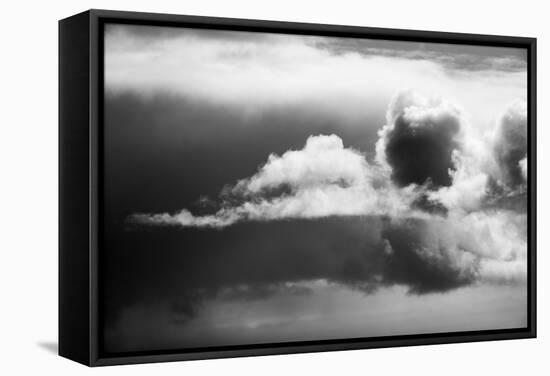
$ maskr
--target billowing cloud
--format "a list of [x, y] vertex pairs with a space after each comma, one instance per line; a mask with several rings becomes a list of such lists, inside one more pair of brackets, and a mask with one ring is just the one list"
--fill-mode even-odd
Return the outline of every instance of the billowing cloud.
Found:
[[[388, 106], [385, 125], [379, 131], [375, 159], [372, 163], [357, 149], [345, 147], [342, 139], [335, 134], [310, 136], [302, 149], [286, 151], [280, 155], [271, 154], [255, 174], [223, 188], [218, 200], [202, 199], [218, 210], [197, 216], [187, 209], [172, 213], [160, 213], [156, 214], [138, 213], [129, 217], [129, 222], [144, 224], [223, 228], [240, 221], [251, 220], [258, 221], [294, 218], [318, 218], [332, 216], [362, 216], [373, 215], [419, 217], [434, 214], [460, 213], [465, 214], [479, 209], [491, 199], [495, 201], [506, 197], [503, 192], [495, 192], [493, 182], [512, 177], [515, 183], [517, 176], [524, 182], [526, 169], [525, 106], [519, 101], [509, 108], [496, 124], [496, 130], [491, 134], [481, 132], [469, 123], [460, 107], [442, 98], [427, 98], [411, 91], [397, 93]], [[495, 147], [486, 147], [491, 141]]]
[[387, 114], [387, 123], [379, 133], [380, 138], [377, 144], [377, 157], [380, 162], [389, 164], [392, 172], [391, 177], [398, 186], [406, 186], [412, 184], [422, 185], [427, 183], [435, 187], [448, 186], [452, 183], [451, 173], [455, 168], [452, 156], [454, 151], [459, 147], [457, 138], [461, 125], [461, 115], [458, 108], [442, 99], [427, 99], [410, 92], [405, 92], [396, 96], [390, 104]]
[[524, 100], [513, 102], [500, 118], [494, 141], [494, 148], [495, 156], [499, 169], [501, 182], [507, 186], [512, 187], [516, 187], [520, 185], [524, 182], [524, 171], [522, 165], [526, 166], [527, 142], [527, 104]]
[[486, 198], [488, 191], [488, 185], [489, 177], [485, 172], [479, 171], [473, 171], [469, 168], [461, 168], [452, 172], [452, 184], [447, 187], [442, 187], [435, 191], [426, 193], [429, 200], [441, 203], [442, 205], [450, 210], [463, 210], [468, 211], [477, 209]]
[[485, 205], [497, 203], [519, 207], [525, 206], [525, 190], [527, 166], [527, 139], [526, 102], [522, 100], [517, 100], [507, 107], [503, 114], [493, 123], [495, 128], [484, 130], [462, 120], [462, 127], [458, 138], [460, 147], [453, 151], [452, 157], [454, 169], [450, 170], [451, 184], [427, 193], [429, 199], [442, 204], [448, 209], [468, 212], [478, 210]]
[[450, 209], [463, 208], [471, 209], [479, 205], [485, 196], [488, 177], [479, 161], [484, 148], [474, 143], [477, 138], [467, 133], [462, 113], [458, 106], [439, 98], [426, 98], [408, 91], [397, 94], [388, 106], [386, 123], [379, 132], [375, 162], [369, 163], [365, 155], [356, 149], [344, 146], [343, 140], [334, 134], [310, 136], [302, 149], [287, 151], [281, 155], [272, 154], [253, 176], [225, 186], [220, 195], [217, 211], [198, 216], [186, 209], [174, 213], [134, 214], [129, 219], [132, 223], [222, 228], [243, 220], [277, 220], [291, 218], [318, 218], [330, 216], [383, 215], [393, 216], [424, 216], [422, 212], [443, 213]]
[[270, 155], [267, 162], [256, 175], [239, 183], [236, 188], [243, 189], [248, 192], [255, 193], [279, 187], [285, 183], [293, 189], [305, 188], [322, 185], [337, 185], [344, 187], [365, 185], [368, 180], [372, 180], [372, 173], [366, 160], [360, 152], [344, 147], [342, 140], [337, 135], [321, 136], [309, 137], [303, 149], [296, 151], [288, 151], [280, 157], [274, 154]]
[[166, 213], [156, 214], [135, 214], [130, 217], [130, 222], [148, 224], [172, 225], [206, 227], [224, 227], [243, 220], [273, 220], [291, 218], [316, 218], [333, 216], [382, 215], [398, 215], [409, 211], [410, 204], [418, 195], [413, 186], [399, 191], [385, 180], [383, 171], [367, 162], [364, 155], [354, 149], [344, 147], [342, 139], [335, 135], [310, 136], [302, 150], [289, 150], [280, 156], [272, 154], [256, 174], [251, 177], [240, 181], [232, 187], [226, 187], [222, 193], [222, 207], [213, 215], [195, 216], [185, 209], [173, 214]]

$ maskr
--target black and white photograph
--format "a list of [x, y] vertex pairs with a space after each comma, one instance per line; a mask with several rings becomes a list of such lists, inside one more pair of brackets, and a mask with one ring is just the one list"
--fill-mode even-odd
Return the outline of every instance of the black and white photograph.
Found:
[[544, 2], [533, 0], [495, 2], [420, 0], [356, 1], [258, 0], [88, 0], [45, 2], [26, 0], [4, 3], [1, 26], [2, 78], [0, 289], [1, 305], [0, 375], [105, 376], [274, 376], [315, 375], [495, 376], [544, 375], [550, 351], [549, 298], [550, 224], [550, 146], [549, 106], [550, 24]]
[[100, 349], [108, 355], [319, 341], [528, 328], [528, 81], [528, 51], [524, 48], [328, 36], [107, 22], [103, 30], [102, 218], [99, 278]]

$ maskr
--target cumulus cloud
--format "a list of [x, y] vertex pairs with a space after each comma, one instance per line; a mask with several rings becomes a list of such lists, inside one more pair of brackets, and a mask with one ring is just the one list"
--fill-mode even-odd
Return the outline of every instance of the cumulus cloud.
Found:
[[[448, 209], [468, 212], [478, 210], [487, 205], [493, 205], [497, 203], [505, 205], [515, 205], [525, 201], [522, 196], [525, 192], [527, 165], [527, 139], [526, 102], [522, 100], [517, 100], [506, 108], [502, 115], [495, 120], [493, 129], [484, 129], [463, 119], [458, 139], [460, 147], [453, 151], [452, 158], [454, 170], [450, 170], [451, 184], [426, 193], [429, 199], [442, 204]], [[516, 204], [512, 202], [519, 200]]]
[[472, 210], [479, 206], [486, 194], [488, 178], [481, 161], [488, 157], [480, 155], [487, 149], [474, 144], [477, 137], [467, 133], [468, 128], [459, 107], [440, 98], [428, 98], [409, 91], [397, 94], [388, 106], [386, 123], [379, 132], [375, 162], [370, 164], [360, 151], [344, 146], [342, 139], [335, 135], [310, 136], [301, 150], [288, 150], [281, 155], [271, 154], [255, 175], [227, 186], [221, 191], [219, 208], [216, 212], [198, 217], [185, 208], [178, 212], [153, 214], [139, 213], [129, 217], [133, 223], [222, 228], [243, 220], [272, 220], [290, 218], [317, 218], [331, 216], [384, 215], [393, 216], [423, 216], [423, 212], [444, 213], [448, 210], [463, 209]]
[[343, 142], [337, 135], [309, 137], [303, 149], [296, 151], [288, 151], [281, 156], [271, 154], [267, 162], [256, 175], [239, 183], [237, 187], [253, 193], [257, 193], [263, 190], [277, 187], [283, 184], [287, 184], [293, 188], [305, 188], [313, 186], [337, 184], [344, 187], [364, 185], [373, 175], [367, 162], [363, 155], [358, 151], [344, 147]]
[[377, 158], [381, 163], [389, 165], [393, 181], [400, 186], [406, 186], [412, 184], [422, 185], [427, 183], [435, 187], [448, 186], [452, 183], [451, 173], [455, 168], [453, 157], [453, 153], [459, 146], [457, 137], [461, 127], [461, 113], [457, 107], [442, 99], [427, 99], [411, 92], [405, 92], [396, 96], [390, 104], [387, 114], [387, 123], [379, 132], [380, 138], [377, 143]]
[[526, 166], [527, 142], [527, 103], [522, 99], [511, 104], [500, 118], [496, 131], [494, 141], [494, 151], [497, 164], [499, 168], [499, 177], [501, 182], [505, 185], [512, 188], [521, 185], [524, 181], [523, 165]]
[[467, 167], [465, 168], [459, 168], [451, 173], [452, 179], [452, 184], [447, 187], [442, 187], [436, 191], [428, 192], [427, 196], [430, 200], [441, 203], [442, 205], [450, 210], [463, 210], [468, 211], [477, 209], [484, 201], [488, 192], [487, 185], [490, 177], [483, 171], [472, 171]]
[[453, 169], [449, 171], [451, 182], [448, 186], [442, 186], [427, 193], [428, 199], [441, 204], [451, 211], [460, 211], [467, 212], [478, 210], [486, 200], [490, 191], [489, 186], [491, 179], [492, 159], [492, 155], [486, 146], [483, 134], [466, 122], [464, 122], [459, 136], [460, 149], [455, 149], [452, 153], [452, 159]]
[[490, 177], [492, 154], [486, 146], [487, 130], [471, 123], [461, 106], [440, 97], [424, 97], [412, 91], [406, 91], [397, 94], [388, 107], [385, 124], [379, 132], [379, 138], [376, 144], [376, 161], [389, 172], [394, 182], [399, 186], [422, 185], [425, 193], [415, 202], [416, 206], [427, 211], [443, 213], [458, 210], [467, 212], [478, 209], [486, 199]]
[[226, 187], [222, 193], [223, 202], [221, 207], [214, 215], [196, 216], [184, 209], [174, 214], [165, 213], [157, 214], [134, 214], [129, 220], [135, 223], [208, 227], [224, 227], [243, 220], [272, 220], [290, 218], [315, 218], [331, 216], [380, 215], [398, 215], [409, 211], [410, 204], [418, 195], [413, 186], [399, 191], [385, 181], [382, 170], [369, 164], [363, 154], [356, 150], [344, 147], [342, 139], [335, 135], [309, 136], [302, 150], [290, 150], [280, 156], [272, 154], [256, 174], [249, 178], [241, 180], [232, 187]]
[[[491, 133], [470, 124], [460, 106], [439, 97], [425, 97], [411, 91], [403, 91], [394, 96], [387, 109], [386, 123], [379, 131], [375, 159], [371, 164], [359, 150], [344, 146], [343, 140], [335, 134], [310, 136], [301, 150], [289, 150], [281, 155], [271, 154], [255, 174], [232, 185], [226, 185], [220, 194], [217, 211], [198, 217], [186, 209], [173, 213], [146, 214], [140, 213], [132, 215], [129, 220], [134, 223], [222, 228], [243, 220], [272, 220], [290, 218], [317, 218], [329, 216], [383, 215], [394, 216], [421, 216], [427, 213], [446, 215], [448, 211], [466, 213], [480, 209], [491, 194], [493, 200], [505, 197], [504, 192], [494, 192], [494, 182], [506, 181], [510, 184], [524, 183], [526, 175], [526, 124], [525, 103], [515, 102], [495, 124], [497, 128]], [[487, 142], [495, 146], [488, 148]]]

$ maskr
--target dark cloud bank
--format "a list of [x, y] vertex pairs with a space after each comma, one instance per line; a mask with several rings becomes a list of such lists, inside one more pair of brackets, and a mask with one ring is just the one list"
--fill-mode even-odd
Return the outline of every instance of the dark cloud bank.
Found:
[[333, 54], [338, 55], [349, 53], [359, 54], [368, 57], [374, 57], [381, 56], [435, 62], [439, 64], [449, 72], [490, 71], [513, 72], [522, 72], [526, 70], [527, 59], [526, 50], [511, 48], [485, 47], [470, 45], [457, 45], [449, 44], [405, 42], [382, 40], [372, 40], [345, 38], [321, 38], [314, 42], [314, 46], [328, 51]]

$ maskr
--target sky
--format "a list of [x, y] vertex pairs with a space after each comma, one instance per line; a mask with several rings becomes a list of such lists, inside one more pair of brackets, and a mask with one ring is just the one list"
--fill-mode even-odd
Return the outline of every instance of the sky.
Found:
[[104, 159], [104, 243], [101, 251], [103, 351], [112, 353], [330, 339], [513, 328], [527, 326], [527, 228], [526, 51], [521, 49], [231, 31], [107, 24], [105, 31]]

